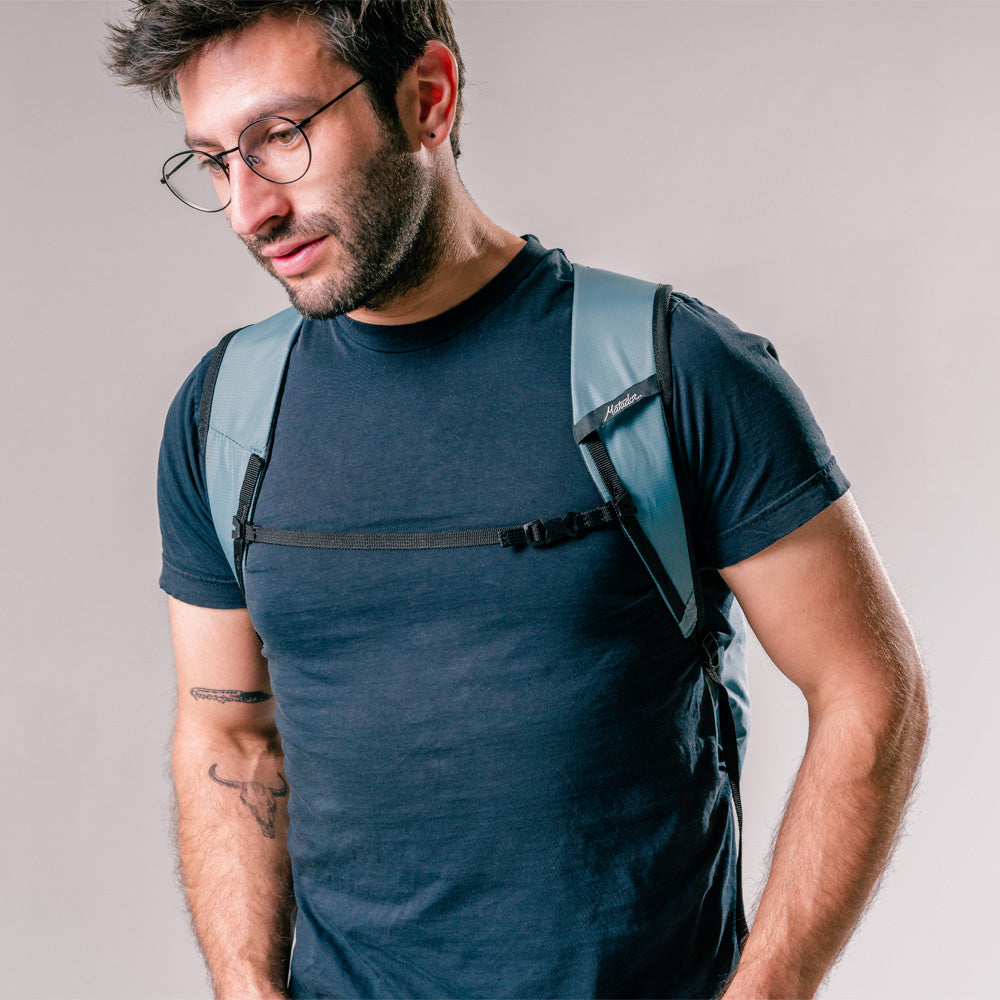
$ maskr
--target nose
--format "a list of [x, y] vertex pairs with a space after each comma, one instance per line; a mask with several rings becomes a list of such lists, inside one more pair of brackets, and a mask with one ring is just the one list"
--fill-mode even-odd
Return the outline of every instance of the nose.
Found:
[[231, 199], [229, 206], [225, 210], [233, 231], [239, 236], [249, 236], [258, 235], [276, 219], [281, 219], [290, 212], [287, 186], [271, 182], [253, 172], [239, 156], [234, 156], [230, 161], [230, 171], [229, 175]]

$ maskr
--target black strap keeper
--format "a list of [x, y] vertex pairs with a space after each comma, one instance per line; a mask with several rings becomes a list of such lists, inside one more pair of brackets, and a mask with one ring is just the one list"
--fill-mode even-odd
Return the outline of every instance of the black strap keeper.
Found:
[[522, 526], [525, 534], [525, 544], [534, 547], [546, 546], [564, 538], [575, 538], [580, 532], [581, 527], [576, 512], [569, 512], [562, 518], [538, 518]]

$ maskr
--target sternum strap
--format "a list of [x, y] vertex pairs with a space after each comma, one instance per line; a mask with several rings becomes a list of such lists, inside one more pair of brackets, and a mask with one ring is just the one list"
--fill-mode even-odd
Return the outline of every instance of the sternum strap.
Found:
[[543, 547], [565, 539], [576, 538], [594, 529], [615, 523], [616, 517], [613, 503], [606, 504], [580, 513], [570, 512], [559, 518], [539, 518], [518, 526], [435, 532], [383, 533], [354, 533], [318, 532], [273, 528], [248, 523], [245, 518], [234, 517], [233, 539], [241, 554], [250, 542], [296, 547], [342, 550], [387, 551], [437, 549], [488, 546], [515, 547]]

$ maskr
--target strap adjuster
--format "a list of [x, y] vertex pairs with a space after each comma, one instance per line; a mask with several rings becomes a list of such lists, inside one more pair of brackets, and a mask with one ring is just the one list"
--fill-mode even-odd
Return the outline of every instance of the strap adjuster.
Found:
[[245, 541], [247, 524], [237, 516], [233, 516], [233, 526], [232, 537], [234, 541]]
[[541, 547], [549, 545], [563, 538], [576, 538], [580, 532], [578, 521], [578, 515], [574, 512], [569, 512], [562, 518], [539, 518], [522, 525], [525, 536], [525, 544], [534, 547]]

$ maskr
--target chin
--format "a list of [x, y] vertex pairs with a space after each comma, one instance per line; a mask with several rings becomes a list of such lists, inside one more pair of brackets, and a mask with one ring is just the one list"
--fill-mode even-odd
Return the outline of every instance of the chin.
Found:
[[313, 320], [322, 320], [329, 319], [344, 312], [349, 311], [350, 307], [345, 308], [337, 296], [321, 288], [308, 288], [301, 285], [295, 286], [282, 279], [283, 285], [289, 297], [291, 303], [298, 312], [308, 319]]

